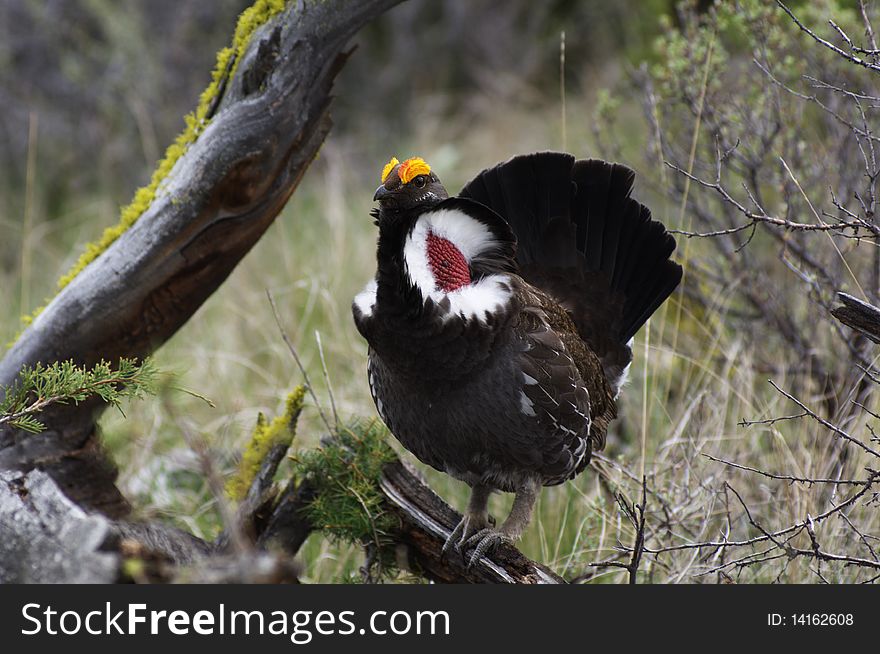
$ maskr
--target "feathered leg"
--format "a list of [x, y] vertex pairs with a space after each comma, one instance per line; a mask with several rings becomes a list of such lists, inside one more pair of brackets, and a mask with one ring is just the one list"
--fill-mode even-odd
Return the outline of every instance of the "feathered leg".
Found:
[[502, 542], [512, 543], [518, 540], [529, 523], [541, 486], [537, 479], [530, 479], [517, 489], [510, 513], [499, 529], [485, 528], [472, 536], [464, 543], [464, 547], [475, 546], [468, 563], [468, 568], [472, 567], [483, 555], [490, 552]]
[[448, 537], [442, 549], [441, 556], [445, 556], [450, 548], [454, 547], [458, 552], [465, 542], [474, 534], [489, 527], [488, 503], [491, 492], [490, 488], [480, 485], [475, 485], [472, 489], [471, 496], [466, 510], [462, 519]]

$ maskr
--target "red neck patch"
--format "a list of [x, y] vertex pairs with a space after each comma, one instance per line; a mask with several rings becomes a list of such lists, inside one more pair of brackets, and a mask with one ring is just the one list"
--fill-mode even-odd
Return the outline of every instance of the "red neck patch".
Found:
[[437, 286], [445, 292], [451, 292], [466, 285], [470, 284], [471, 280], [468, 264], [464, 256], [458, 248], [449, 240], [438, 236], [429, 231], [426, 241], [426, 246], [428, 261]]

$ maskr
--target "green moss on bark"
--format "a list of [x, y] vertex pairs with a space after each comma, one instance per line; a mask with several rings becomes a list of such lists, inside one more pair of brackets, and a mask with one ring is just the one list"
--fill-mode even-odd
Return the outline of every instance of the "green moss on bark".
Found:
[[[153, 202], [160, 185], [192, 143], [194, 143], [210, 122], [209, 112], [216, 102], [226, 79], [233, 79], [239, 62], [256, 30], [283, 10], [287, 0], [257, 0], [239, 16], [231, 46], [219, 51], [211, 82], [201, 95], [196, 109], [185, 117], [186, 128], [167, 149], [164, 156], [153, 173], [149, 184], [137, 190], [131, 203], [122, 208], [119, 223], [106, 229], [97, 241], [87, 244], [84, 251], [68, 272], [61, 276], [57, 285], [59, 291], [66, 287], [87, 265], [93, 261], [134, 224]], [[45, 304], [23, 319], [24, 326], [28, 326], [45, 307]]]

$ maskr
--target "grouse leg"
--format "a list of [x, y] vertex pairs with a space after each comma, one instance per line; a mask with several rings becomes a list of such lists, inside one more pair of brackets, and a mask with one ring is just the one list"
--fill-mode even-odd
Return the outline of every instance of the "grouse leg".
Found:
[[489, 553], [502, 542], [511, 544], [519, 539], [531, 518], [534, 506], [540, 491], [541, 485], [537, 479], [529, 479], [517, 489], [510, 513], [499, 529], [486, 528], [474, 534], [464, 543], [464, 548], [474, 544], [475, 548], [466, 567], [470, 568], [485, 554]]
[[488, 527], [490, 523], [488, 512], [488, 502], [492, 491], [489, 487], [477, 484], [473, 486], [468, 506], [462, 519], [451, 533], [445, 542], [441, 552], [441, 558], [446, 556], [449, 549], [454, 547], [457, 551], [461, 551], [462, 545], [474, 534]]

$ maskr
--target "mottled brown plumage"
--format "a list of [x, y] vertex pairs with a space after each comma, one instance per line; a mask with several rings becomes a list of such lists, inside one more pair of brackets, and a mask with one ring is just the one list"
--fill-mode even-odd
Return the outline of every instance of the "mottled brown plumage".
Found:
[[[541, 290], [523, 281], [520, 286], [519, 299], [524, 308], [519, 317], [522, 322], [516, 327], [535, 328], [536, 314], [540, 316], [559, 340], [571, 357], [589, 397], [588, 415], [591, 421], [590, 435], [591, 451], [600, 451], [605, 447], [608, 424], [617, 416], [615, 394], [606, 377], [600, 360], [595, 352], [589, 347], [580, 334], [571, 316], [557, 301]], [[585, 459], [584, 464], [575, 473], [579, 473], [589, 460]]]

